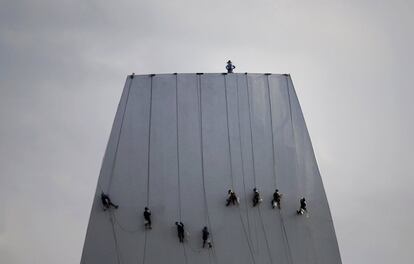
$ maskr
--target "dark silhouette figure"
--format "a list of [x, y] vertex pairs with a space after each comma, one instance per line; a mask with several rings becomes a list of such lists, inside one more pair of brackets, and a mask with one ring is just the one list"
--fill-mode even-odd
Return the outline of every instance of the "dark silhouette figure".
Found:
[[254, 192], [253, 199], [253, 207], [257, 206], [262, 200], [260, 197], [260, 194], [256, 188], [254, 188], [253, 191]]
[[227, 201], [226, 207], [227, 206], [228, 206], [232, 203], [234, 205], [239, 204], [238, 199], [234, 191], [230, 190], [228, 190], [228, 197], [226, 201]]
[[278, 189], [276, 189], [273, 195], [272, 204], [272, 206], [273, 210], [276, 206], [279, 210], [281, 207], [281, 200], [282, 194], [280, 194]]
[[208, 244], [209, 248], [213, 247], [212, 246], [212, 244], [210, 240], [209, 241], [209, 236], [210, 234], [208, 230], [207, 226], [205, 226], [202, 231], [203, 247], [204, 249], [206, 244]]
[[175, 222], [175, 223], [177, 227], [177, 233], [179, 238], [179, 242], [182, 243], [184, 242], [184, 224], [181, 222]]
[[101, 199], [104, 209], [105, 212], [108, 208], [109, 210], [111, 206], [115, 208], [116, 209], [118, 209], [118, 205], [113, 204], [110, 198], [109, 197], [109, 196], [102, 192], [101, 195]]
[[304, 197], [303, 196], [300, 200], [300, 207], [298, 211], [297, 209], [297, 214], [303, 215], [306, 211], [307, 213], [307, 206], [306, 201]]
[[233, 73], [233, 70], [236, 68], [232, 63], [230, 59], [227, 63], [226, 70], [227, 68], [227, 73]]
[[145, 228], [152, 229], [151, 214], [151, 212], [148, 207], [145, 207], [143, 215], [144, 216], [145, 224]]

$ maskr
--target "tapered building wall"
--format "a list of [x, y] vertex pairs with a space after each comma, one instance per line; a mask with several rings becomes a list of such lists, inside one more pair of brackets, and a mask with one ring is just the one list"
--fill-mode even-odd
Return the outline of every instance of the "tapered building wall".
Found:
[[[235, 263], [340, 264], [341, 260], [327, 200], [303, 116], [290, 76], [277, 74], [236, 74], [176, 74], [142, 75], [127, 78], [104, 158], [92, 209], [81, 261], [85, 264], [142, 263], [154, 264], [165, 263], [189, 264], [216, 263]], [[118, 210], [103, 211], [100, 196], [101, 192], [108, 193], [113, 202], [120, 205]], [[205, 225], [210, 229], [213, 249], [202, 249], [201, 230]], [[240, 198], [240, 206], [224, 206], [228, 189], [233, 189]], [[145, 206], [150, 207], [153, 217], [153, 230], [144, 230], [143, 211]], [[277, 187], [283, 195], [281, 210], [271, 208], [272, 194]], [[183, 221], [187, 238], [184, 244], [178, 242], [175, 225], [175, 221]], [[307, 197], [309, 214], [300, 216], [296, 214], [301, 196]], [[263, 201], [257, 208], [252, 206], [253, 187], [259, 188]]]

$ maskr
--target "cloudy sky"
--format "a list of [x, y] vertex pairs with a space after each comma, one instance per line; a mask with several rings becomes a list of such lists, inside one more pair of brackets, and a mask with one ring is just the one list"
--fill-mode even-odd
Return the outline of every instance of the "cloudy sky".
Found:
[[414, 172], [414, 90], [414, 34], [414, 1], [356, 0], [338, 1], [272, 0], [192, 0], [102, 1], [0, 0], [0, 263], [16, 264], [37, 263], [79, 263], [100, 166], [117, 106], [127, 74], [186, 72], [223, 72], [226, 59], [232, 59], [240, 72], [291, 73], [314, 146], [331, 208], [343, 262], [347, 264], [412, 263], [414, 227], [413, 194]]

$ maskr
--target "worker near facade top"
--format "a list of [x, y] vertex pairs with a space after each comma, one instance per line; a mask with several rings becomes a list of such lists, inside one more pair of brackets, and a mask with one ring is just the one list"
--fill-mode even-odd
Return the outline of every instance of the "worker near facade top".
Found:
[[118, 205], [113, 204], [110, 198], [109, 197], [109, 196], [102, 192], [101, 194], [101, 198], [102, 204], [104, 208], [104, 211], [109, 210], [111, 206], [115, 208], [116, 209], [118, 209]]
[[227, 73], [233, 73], [233, 70], [237, 67], [233, 65], [230, 59], [227, 63], [226, 70], [227, 68]]

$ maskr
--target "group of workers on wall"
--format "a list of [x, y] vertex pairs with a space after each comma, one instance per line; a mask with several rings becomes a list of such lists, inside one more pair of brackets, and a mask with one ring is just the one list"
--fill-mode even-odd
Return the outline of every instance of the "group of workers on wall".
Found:
[[[118, 205], [114, 204], [111, 200], [108, 195], [102, 192], [101, 195], [101, 199], [104, 211], [105, 211], [111, 208], [118, 209]], [[226, 200], [226, 206], [235, 205], [239, 205], [240, 201], [235, 192], [231, 188], [228, 192], [228, 196]], [[277, 188], [273, 194], [273, 198], [271, 201], [271, 205], [274, 210], [276, 208], [281, 209], [281, 201], [282, 195]], [[145, 206], [144, 210], [143, 215], [145, 222], [145, 229], [152, 229], [151, 212], [149, 208]], [[205, 248], [206, 244], [210, 248], [213, 246], [209, 238], [210, 234], [206, 225], [202, 230], [202, 238], [203, 242], [202, 247]], [[175, 222], [177, 229], [177, 233], [180, 243], [184, 243], [185, 235], [185, 231], [183, 222]], [[254, 207], [258, 206], [263, 201], [257, 188], [253, 188], [253, 194], [252, 203]], [[299, 202], [300, 202], [300, 208], [295, 212], [299, 215], [303, 215], [307, 210], [307, 206], [305, 197], [302, 197]]]

